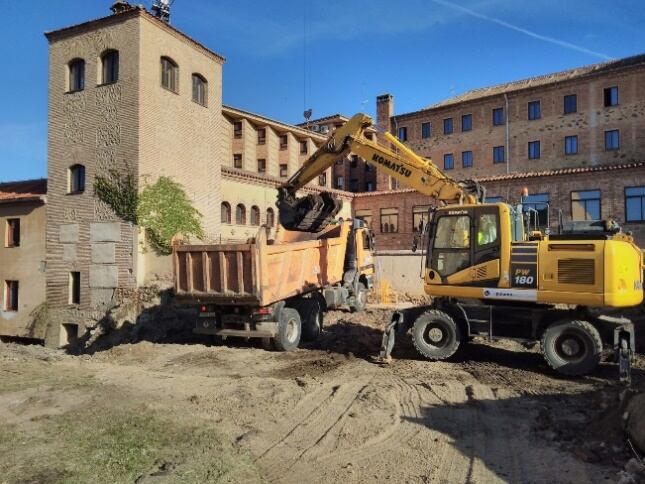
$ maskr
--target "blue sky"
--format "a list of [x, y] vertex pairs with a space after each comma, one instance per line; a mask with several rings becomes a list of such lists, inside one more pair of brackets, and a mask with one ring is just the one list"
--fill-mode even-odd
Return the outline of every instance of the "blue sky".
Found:
[[[373, 115], [375, 96], [388, 92], [394, 95], [397, 113], [412, 111], [470, 89], [645, 52], [645, 7], [642, 0], [345, 0], [264, 2], [247, 0], [176, 0], [173, 6], [172, 24], [227, 58], [224, 70], [224, 103], [291, 123], [301, 122], [305, 103], [319, 117], [339, 112], [350, 115], [361, 110]], [[46, 176], [47, 96], [47, 43], [42, 33], [107, 14], [111, 0], [59, 0], [27, 2], [0, 0], [4, 28], [0, 32], [0, 57], [4, 63], [0, 85], [0, 181]], [[136, 0], [132, 2], [149, 4], [151, 0]]]

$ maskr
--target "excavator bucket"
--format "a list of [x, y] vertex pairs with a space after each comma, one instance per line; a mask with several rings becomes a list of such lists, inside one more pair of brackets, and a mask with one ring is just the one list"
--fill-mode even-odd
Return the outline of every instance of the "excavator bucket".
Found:
[[279, 214], [279, 222], [285, 229], [289, 230], [305, 232], [319, 232], [328, 226], [334, 219], [342, 207], [342, 201], [337, 199], [329, 192], [323, 192], [319, 194], [311, 194], [304, 197], [298, 198], [292, 195], [285, 189], [279, 190], [277, 205]]

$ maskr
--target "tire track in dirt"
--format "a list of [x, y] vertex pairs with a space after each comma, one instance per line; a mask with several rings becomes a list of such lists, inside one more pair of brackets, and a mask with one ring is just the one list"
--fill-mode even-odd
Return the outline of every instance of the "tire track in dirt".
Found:
[[291, 428], [282, 434], [283, 436], [259, 455], [255, 462], [263, 469], [265, 478], [271, 482], [283, 478], [285, 473], [297, 464], [306, 454], [323, 440], [349, 410], [354, 402], [368, 386], [368, 382], [354, 382], [350, 384], [342, 384], [331, 387], [322, 401], [316, 401], [315, 394], [300, 406], [298, 412], [300, 416], [294, 426], [293, 419], [289, 418]]

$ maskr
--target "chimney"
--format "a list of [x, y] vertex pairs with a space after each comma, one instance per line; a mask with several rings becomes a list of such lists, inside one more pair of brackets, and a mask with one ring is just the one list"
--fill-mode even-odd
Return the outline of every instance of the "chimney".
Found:
[[[394, 115], [394, 105], [393, 96], [390, 94], [384, 94], [376, 97], [376, 122], [379, 127], [384, 130], [390, 132], [392, 131], [392, 118]], [[376, 173], [376, 190], [381, 191], [386, 191], [396, 187], [396, 180], [393, 179], [388, 175], [377, 168]], [[388, 147], [390, 144], [384, 137], [382, 133], [378, 130], [377, 135], [378, 141]]]

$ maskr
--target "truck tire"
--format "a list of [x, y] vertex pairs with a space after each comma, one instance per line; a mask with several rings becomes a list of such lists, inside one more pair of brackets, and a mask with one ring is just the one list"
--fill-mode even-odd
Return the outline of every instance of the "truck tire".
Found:
[[357, 286], [357, 293], [350, 299], [349, 306], [351, 312], [360, 312], [364, 310], [366, 306], [368, 292], [367, 288], [363, 282], [359, 282]]
[[601, 338], [597, 329], [590, 322], [579, 320], [563, 320], [551, 324], [542, 335], [541, 350], [544, 357], [549, 366], [559, 373], [569, 376], [581, 376], [590, 373], [599, 363], [603, 347]]
[[323, 313], [320, 302], [316, 299], [312, 298], [302, 300], [298, 308], [302, 324], [302, 338], [306, 341], [314, 341], [319, 337], [322, 331], [323, 323]]
[[261, 345], [263, 349], [267, 351], [271, 351], [275, 349], [273, 342], [273, 338], [261, 338]]
[[302, 328], [300, 316], [297, 310], [289, 307], [284, 307], [280, 313], [280, 317], [278, 323], [278, 332], [273, 340], [273, 344], [278, 351], [292, 351], [297, 349], [301, 338]]
[[430, 310], [421, 314], [414, 323], [412, 331], [412, 336], [414, 345], [419, 352], [428, 359], [435, 360], [444, 360], [454, 355], [460, 346], [461, 338], [461, 332], [459, 327], [455, 321], [445, 312], [438, 310]]

